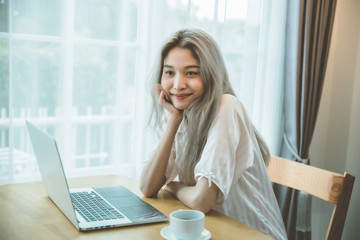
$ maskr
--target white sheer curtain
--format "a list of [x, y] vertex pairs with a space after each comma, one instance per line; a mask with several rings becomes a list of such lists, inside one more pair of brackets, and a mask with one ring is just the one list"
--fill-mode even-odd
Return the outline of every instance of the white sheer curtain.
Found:
[[23, 120], [28, 119], [57, 139], [67, 176], [76, 176], [114, 173], [137, 177], [144, 161], [153, 147], [153, 134], [145, 126], [149, 111], [149, 96], [147, 88], [147, 77], [159, 47], [171, 33], [181, 28], [190, 27], [202, 28], [215, 38], [223, 51], [231, 80], [237, 94], [244, 103], [256, 126], [263, 134], [274, 154], [278, 151], [278, 141], [281, 130], [281, 105], [283, 42], [286, 1], [247, 0], [163, 0], [159, 1], [143, 0], [82, 0], [48, 1], [44, 0], [24, 1], [0, 0], [0, 184], [34, 180], [40, 178]]

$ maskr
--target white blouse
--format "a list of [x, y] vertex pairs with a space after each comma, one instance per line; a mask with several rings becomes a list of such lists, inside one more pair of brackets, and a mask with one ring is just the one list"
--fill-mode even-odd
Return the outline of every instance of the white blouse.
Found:
[[[195, 180], [205, 177], [209, 180], [209, 184], [214, 183], [221, 189], [214, 209], [224, 214], [277, 239], [287, 239], [286, 233], [283, 221], [263, 159], [253, 129], [253, 127], [245, 109], [239, 99], [231, 95], [225, 94], [222, 98], [221, 106], [219, 112], [212, 125], [209, 132], [206, 144], [203, 150], [201, 158], [195, 168]], [[183, 122], [179, 128], [175, 138], [166, 172], [167, 183], [172, 181], [177, 177], [178, 173], [176, 165], [176, 156], [183, 151], [183, 135], [185, 128]], [[160, 137], [163, 131], [159, 130], [157, 136]]]

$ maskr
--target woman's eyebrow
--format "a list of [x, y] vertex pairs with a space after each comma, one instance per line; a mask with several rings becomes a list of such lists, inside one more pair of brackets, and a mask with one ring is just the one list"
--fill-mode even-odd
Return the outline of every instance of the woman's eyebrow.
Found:
[[[186, 69], [195, 68], [201, 69], [200, 68], [200, 66], [196, 65], [191, 65], [183, 67]], [[164, 68], [175, 68], [173, 66], [164, 64], [163, 67]]]
[[196, 65], [188, 65], [190, 66], [186, 66], [185, 69], [194, 68], [198, 68], [199, 70], [200, 66]]
[[163, 65], [163, 68], [175, 68], [173, 66], [169, 65]]

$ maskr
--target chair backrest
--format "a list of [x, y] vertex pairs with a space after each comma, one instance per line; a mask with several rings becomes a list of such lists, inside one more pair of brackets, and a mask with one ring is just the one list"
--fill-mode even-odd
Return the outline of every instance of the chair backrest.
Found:
[[327, 233], [326, 239], [341, 239], [342, 233], [352, 192], [355, 177], [347, 172], [343, 175], [304, 164], [279, 157], [272, 156], [268, 168], [269, 175], [272, 182], [302, 191], [331, 203], [335, 205]]

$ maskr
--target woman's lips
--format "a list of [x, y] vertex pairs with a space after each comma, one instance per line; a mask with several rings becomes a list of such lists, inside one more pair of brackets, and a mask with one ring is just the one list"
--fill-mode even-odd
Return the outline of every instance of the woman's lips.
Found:
[[175, 99], [180, 100], [184, 99], [192, 94], [190, 93], [186, 94], [172, 94], [172, 95]]

